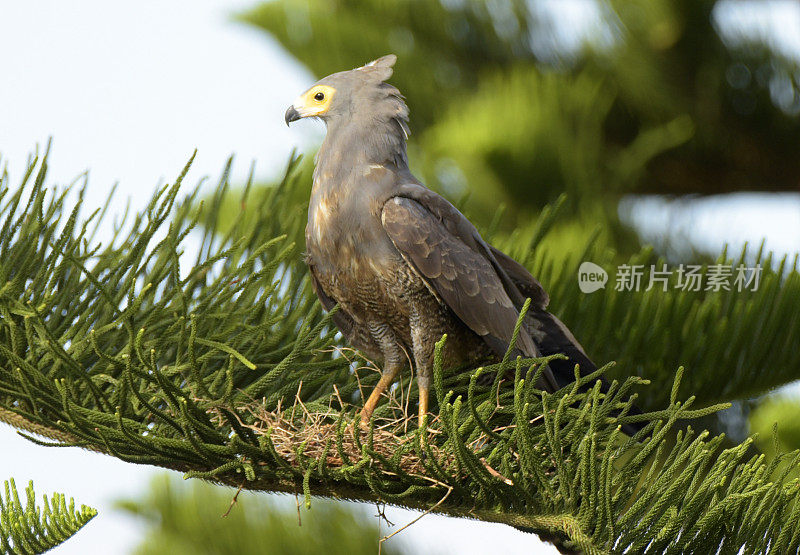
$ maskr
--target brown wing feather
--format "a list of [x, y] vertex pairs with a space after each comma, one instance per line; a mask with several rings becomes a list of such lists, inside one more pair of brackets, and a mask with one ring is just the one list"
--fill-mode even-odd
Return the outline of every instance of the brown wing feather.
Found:
[[[546, 309], [549, 297], [539, 282], [517, 261], [485, 242], [471, 223], [454, 207], [439, 195], [416, 183], [407, 183], [398, 187], [399, 196], [392, 197], [384, 206], [382, 217], [385, 229], [400, 252], [464, 323], [484, 338], [495, 351], [506, 349], [524, 298], [531, 298], [532, 305], [525, 324], [529, 332], [520, 334], [519, 350], [527, 356], [539, 356], [559, 353], [567, 356], [569, 360], [553, 360], [545, 371], [542, 385], [552, 391], [573, 381], [575, 363], [579, 364], [582, 376], [597, 369], [567, 327]], [[641, 424], [623, 426], [625, 433], [632, 434], [641, 429]], [[602, 391], [608, 391], [609, 383], [602, 379]], [[634, 407], [633, 414], [640, 411]]]
[[[510, 342], [519, 313], [509, 297], [494, 267], [486, 257], [472, 249], [447, 229], [440, 220], [418, 202], [409, 198], [393, 197], [383, 207], [382, 222], [387, 234], [404, 257], [438, 295], [468, 327], [481, 336], [489, 336], [499, 339], [506, 345]], [[526, 356], [539, 356], [538, 351], [530, 337], [523, 331], [518, 340], [518, 347]]]
[[542, 286], [530, 273], [527, 269], [515, 260], [498, 249], [490, 245], [489, 247], [493, 256], [509, 277], [514, 284], [526, 298], [531, 298], [532, 306], [538, 308], [545, 309], [549, 302], [549, 296]]
[[532, 307], [543, 309], [548, 305], [549, 297], [541, 285], [526, 268], [504, 253], [485, 242], [470, 221], [449, 202], [434, 192], [418, 183], [405, 183], [397, 187], [397, 196], [413, 199], [418, 202], [439, 220], [446, 229], [471, 249], [482, 254], [493, 265], [498, 276], [513, 303], [519, 310], [527, 297], [532, 299]]

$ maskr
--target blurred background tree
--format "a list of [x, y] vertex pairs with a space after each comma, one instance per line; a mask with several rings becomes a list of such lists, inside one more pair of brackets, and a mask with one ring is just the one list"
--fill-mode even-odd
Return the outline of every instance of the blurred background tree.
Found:
[[[647, 298], [604, 291], [605, 302], [574, 295], [573, 277], [580, 261], [589, 258], [610, 267], [635, 257], [638, 264], [656, 264], [661, 256], [673, 263], [710, 263], [718, 252], [697, 252], [683, 244], [679, 256], [658, 244], [654, 252], [620, 217], [620, 200], [628, 194], [705, 195], [745, 191], [770, 192], [796, 190], [800, 181], [800, 66], [766, 37], [751, 37], [724, 23], [727, 0], [613, 0], [558, 4], [543, 0], [475, 2], [280, 0], [263, 4], [238, 17], [267, 32], [317, 76], [354, 67], [391, 51], [399, 56], [392, 81], [405, 94], [412, 111], [411, 169], [429, 186], [445, 194], [498, 243], [526, 262], [551, 293], [553, 309], [570, 324], [589, 352], [599, 360], [618, 360], [663, 385], [664, 392], [678, 364], [688, 364], [684, 393], [697, 393], [704, 402], [737, 401], [722, 428], [740, 439], [748, 433], [748, 409], [763, 393], [800, 377], [795, 360], [774, 360], [774, 376], [752, 381], [747, 391], [721, 386], [720, 368], [732, 368], [741, 376], [752, 371], [729, 344], [732, 331], [711, 336], [678, 334], [684, 318], [706, 303], [706, 323], [724, 326], [733, 313], [707, 308], [717, 302], [702, 292], [694, 297]], [[651, 316], [671, 314], [657, 334], [634, 332], [633, 321], [613, 313], [621, 304]], [[538, 238], [529, 222], [550, 216], [541, 209], [566, 192], [566, 200], [546, 237]], [[771, 312], [778, 341], [798, 332], [796, 310]], [[568, 25], [555, 23], [578, 13], [595, 17], [585, 34], [566, 35]], [[615, 343], [589, 325], [600, 310], [618, 330]], [[771, 310], [767, 299], [756, 300], [755, 312]], [[665, 400], [657, 396], [642, 403], [654, 407]], [[768, 355], [771, 340], [759, 340]], [[721, 303], [745, 302], [741, 295]], [[789, 297], [790, 307], [800, 305], [800, 299]], [[741, 259], [752, 262], [753, 252]]]
[[[412, 110], [412, 167], [427, 184], [457, 199], [469, 192], [468, 211], [490, 220], [501, 201], [525, 216], [567, 191], [571, 204], [597, 217], [581, 219], [589, 226], [616, 223], [616, 203], [622, 194], [634, 192], [673, 194], [795, 190], [800, 179], [800, 157], [795, 155], [799, 137], [798, 64], [762, 43], [719, 30], [714, 13], [719, 2], [707, 0], [650, 0], [582, 2], [582, 10], [597, 15], [596, 28], [585, 37], [566, 37], [553, 25], [552, 12], [568, 19], [570, 10], [546, 9], [551, 2], [509, 0], [486, 2], [367, 1], [282, 0], [263, 4], [240, 17], [268, 32], [317, 76], [360, 65], [380, 53], [395, 52], [399, 57], [393, 81], [407, 97]], [[628, 234], [614, 246], [631, 247]], [[506, 225], [513, 227], [517, 220], [508, 217]]]
[[[248, 554], [278, 553], [294, 555], [328, 553], [335, 555], [374, 555], [380, 537], [387, 534], [386, 526], [379, 530], [378, 519], [365, 519], [365, 509], [347, 503], [325, 499], [314, 500], [313, 509], [296, 507], [290, 496], [266, 496], [246, 491], [241, 492], [232, 505], [236, 489], [219, 487], [196, 480], [187, 483], [171, 473], [154, 477], [149, 490], [135, 499], [120, 500], [118, 508], [143, 520], [148, 525], [144, 537], [134, 553], [138, 555], [160, 555], [166, 553], [177, 555]], [[381, 552], [390, 555], [401, 554], [392, 541], [382, 543]]]

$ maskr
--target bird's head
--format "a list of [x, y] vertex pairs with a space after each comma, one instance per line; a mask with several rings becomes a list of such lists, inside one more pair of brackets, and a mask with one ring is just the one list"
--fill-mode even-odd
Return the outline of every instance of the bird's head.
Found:
[[356, 69], [335, 73], [321, 79], [297, 98], [285, 113], [285, 121], [287, 125], [302, 118], [317, 117], [329, 124], [356, 116], [365, 116], [377, 121], [384, 112], [388, 117], [407, 119], [408, 111], [398, 90], [385, 82], [392, 74], [396, 56], [391, 53]]

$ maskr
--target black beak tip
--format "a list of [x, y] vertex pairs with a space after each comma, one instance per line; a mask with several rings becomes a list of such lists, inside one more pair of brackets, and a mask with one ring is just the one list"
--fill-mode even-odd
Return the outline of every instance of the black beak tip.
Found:
[[290, 106], [287, 110], [285, 114], [285, 122], [288, 128], [290, 123], [297, 120], [301, 118], [300, 113], [293, 107], [295, 106]]

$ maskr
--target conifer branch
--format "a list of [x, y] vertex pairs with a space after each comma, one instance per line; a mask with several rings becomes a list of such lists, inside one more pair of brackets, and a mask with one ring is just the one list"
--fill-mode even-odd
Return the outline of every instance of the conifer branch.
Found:
[[26, 489], [26, 503], [23, 507], [13, 478], [4, 483], [4, 496], [0, 496], [0, 552], [17, 555], [31, 555], [43, 553], [59, 545], [74, 535], [97, 514], [96, 510], [83, 504], [79, 510], [75, 507], [74, 500], [70, 499], [68, 504], [65, 495], [55, 492], [49, 500], [45, 494], [42, 507], [36, 505], [34, 488], [32, 480]]
[[[590, 552], [664, 550], [704, 552], [800, 548], [800, 536], [784, 531], [800, 527], [797, 480], [788, 473], [800, 457], [797, 453], [782, 454], [771, 463], [749, 453], [750, 442], [724, 449], [722, 437], [694, 431], [686, 422], [725, 406], [694, 406], [694, 399], [682, 400], [679, 379], [659, 382], [667, 398], [644, 416], [627, 416], [632, 392], [647, 392], [645, 380], [633, 376], [614, 384], [605, 396], [598, 388], [568, 387], [551, 395], [534, 388], [545, 359], [512, 359], [478, 370], [448, 371], [437, 357], [434, 378], [437, 405], [424, 433], [405, 412], [417, 400], [414, 389], [399, 388], [377, 409], [369, 433], [354, 432], [359, 386], [372, 387], [378, 378], [365, 359], [341, 357], [335, 329], [311, 293], [301, 256], [304, 191], [298, 192], [298, 161], [293, 160], [282, 183], [254, 197], [249, 183], [240, 205], [247, 209], [230, 229], [219, 229], [223, 193], [198, 209], [195, 191], [179, 202], [180, 179], [156, 192], [145, 211], [103, 246], [86, 241], [89, 219], [80, 218], [81, 202], [68, 211], [63, 196], [44, 188], [46, 160], [42, 160], [35, 178], [12, 192], [5, 176], [0, 187], [0, 419], [14, 426], [56, 441], [99, 451], [130, 462], [171, 468], [192, 476], [245, 489], [300, 493], [379, 502], [513, 525], [557, 542], [562, 549]], [[200, 229], [200, 255], [193, 267], [181, 257], [187, 235]], [[795, 282], [775, 280], [770, 290], [777, 308]], [[632, 439], [620, 433], [622, 422], [645, 421], [647, 427]], [[502, 377], [498, 384], [484, 383], [479, 374]], [[702, 325], [701, 318], [686, 321], [687, 326]], [[226, 190], [227, 171], [217, 189]]]

